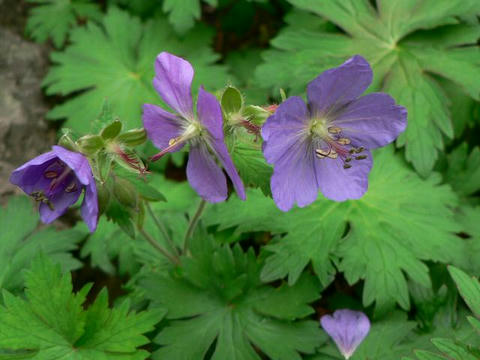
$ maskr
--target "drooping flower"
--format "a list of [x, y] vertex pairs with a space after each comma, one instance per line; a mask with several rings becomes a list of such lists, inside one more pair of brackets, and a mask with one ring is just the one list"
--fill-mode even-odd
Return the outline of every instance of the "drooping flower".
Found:
[[67, 209], [77, 201], [83, 190], [86, 190], [81, 208], [81, 215], [92, 233], [96, 230], [98, 218], [98, 203], [96, 186], [90, 165], [86, 157], [79, 153], [70, 151], [60, 146], [53, 146], [51, 151], [38, 156], [13, 171], [10, 178], [10, 182], [18, 186], [26, 193], [40, 203], [39, 209], [41, 221], [49, 224], [65, 213]]
[[364, 313], [347, 309], [334, 311], [333, 315], [323, 315], [320, 321], [323, 328], [334, 341], [336, 344], [339, 350], [346, 359], [348, 359], [352, 356], [356, 349], [365, 338], [370, 330], [370, 322], [368, 318]]
[[395, 140], [398, 135], [405, 130], [407, 113], [405, 108], [396, 104], [393, 98], [383, 93], [373, 93], [361, 96], [370, 84], [373, 76], [371, 68], [367, 61], [360, 56], [354, 56], [338, 67], [324, 71], [307, 86], [308, 107], [299, 96], [290, 97], [278, 107], [273, 115], [268, 118], [262, 128], [262, 136], [264, 140], [263, 151], [268, 162], [274, 165], [274, 172], [271, 179], [271, 187], [274, 200], [281, 210], [287, 211], [296, 203], [301, 207], [311, 204], [317, 197], [319, 188], [325, 197], [337, 201], [360, 198], [366, 191], [368, 186], [368, 175], [372, 166], [372, 158], [369, 150], [384, 146]]
[[224, 140], [222, 110], [215, 96], [207, 92], [201, 86], [198, 95], [196, 116], [194, 113], [191, 87], [194, 71], [190, 63], [183, 59], [163, 51], [158, 55], [155, 65], [156, 74], [153, 80], [153, 85], [165, 103], [169, 105], [176, 113], [170, 113], [155, 105], [145, 104], [143, 108], [143, 123], [148, 137], [161, 152], [151, 159], [155, 160], [169, 152], [179, 151], [186, 143], [190, 145], [189, 156], [187, 167], [187, 177], [191, 185], [201, 197], [210, 202], [219, 202], [225, 200], [228, 192], [226, 178], [223, 172], [216, 162], [217, 158], [230, 178], [239, 197], [244, 200], [245, 196], [244, 186], [230, 157]]

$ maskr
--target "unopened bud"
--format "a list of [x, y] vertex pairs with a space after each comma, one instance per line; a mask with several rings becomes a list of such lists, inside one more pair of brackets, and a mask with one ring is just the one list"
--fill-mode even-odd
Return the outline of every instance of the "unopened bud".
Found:
[[121, 204], [132, 208], [136, 208], [138, 204], [138, 194], [135, 188], [129, 181], [122, 178], [117, 177], [114, 184], [113, 189], [114, 194], [116, 198]]
[[85, 154], [90, 155], [94, 154], [95, 153], [104, 147], [104, 142], [102, 138], [98, 135], [86, 135], [77, 140], [77, 143], [80, 148], [80, 151]]
[[108, 139], [112, 139], [118, 136], [121, 131], [122, 127], [122, 125], [121, 121], [117, 120], [115, 120], [110, 124], [103, 128], [100, 134], [102, 138], [106, 140]]
[[138, 129], [135, 129], [129, 130], [119, 135], [117, 138], [118, 141], [130, 147], [132, 147], [140, 145], [146, 142], [147, 138], [146, 131], [142, 128]]
[[74, 151], [78, 151], [77, 147], [75, 143], [68, 133], [64, 133], [60, 138], [58, 142], [58, 144], [68, 150]]

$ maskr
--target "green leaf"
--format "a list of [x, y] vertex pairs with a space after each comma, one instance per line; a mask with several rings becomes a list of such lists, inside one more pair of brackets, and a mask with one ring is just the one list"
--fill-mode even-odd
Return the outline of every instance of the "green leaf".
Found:
[[447, 155], [448, 165], [448, 169], [445, 175], [446, 180], [459, 195], [466, 196], [470, 196], [480, 190], [480, 148], [476, 147], [469, 153], [467, 143], [463, 143], [452, 151], [451, 153]]
[[465, 301], [474, 314], [480, 317], [480, 282], [475, 278], [468, 275], [461, 270], [453, 266], [449, 266], [448, 271], [449, 269], [450, 274], [455, 282], [460, 293], [462, 297]]
[[26, 196], [15, 196], [10, 198], [5, 208], [0, 207], [0, 261], [0, 287], [15, 292], [23, 286], [23, 279], [18, 273], [23, 269], [41, 252], [62, 265], [64, 271], [80, 268], [82, 263], [72, 256], [71, 252], [77, 248], [77, 244], [85, 237], [88, 231], [81, 231], [76, 228], [57, 232], [52, 226], [36, 231], [39, 222], [38, 215], [34, 212], [31, 201]]
[[102, 15], [99, 6], [90, 0], [26, 0], [29, 2], [37, 5], [30, 10], [28, 21], [26, 27], [27, 32], [36, 42], [43, 42], [49, 38], [51, 38], [56, 48], [62, 47], [65, 42], [68, 33], [77, 23], [78, 19], [83, 19], [100, 20]]
[[182, 267], [172, 274], [149, 274], [141, 284], [148, 298], [152, 300], [152, 307], [167, 308], [170, 322], [157, 337], [154, 341], [163, 346], [154, 354], [154, 359], [203, 360], [211, 347], [211, 359], [261, 360], [254, 346], [273, 360], [301, 360], [299, 353], [312, 353], [322, 340], [316, 321], [301, 320], [313, 310], [307, 305], [316, 299], [319, 293], [318, 282], [306, 273], [297, 284], [290, 288], [285, 284], [277, 289], [261, 283], [259, 277], [261, 265], [251, 249], [245, 253], [237, 244], [233, 249], [227, 246], [218, 245], [205, 234], [197, 232], [197, 236], [191, 244], [192, 256], [181, 258]]
[[212, 32], [200, 25], [194, 29], [182, 41], [177, 37], [164, 18], [157, 18], [143, 25], [138, 18], [132, 17], [127, 13], [112, 7], [104, 17], [102, 26], [90, 23], [87, 27], [75, 29], [71, 35], [71, 45], [66, 48], [64, 52], [53, 52], [51, 58], [54, 63], [44, 81], [48, 94], [57, 94], [66, 95], [80, 92], [62, 104], [57, 106], [48, 113], [48, 119], [67, 119], [64, 125], [84, 134], [90, 132], [90, 124], [97, 116], [98, 111], [107, 96], [111, 105], [127, 129], [141, 126], [142, 104], [147, 103], [157, 104], [162, 102], [151, 84], [154, 73], [154, 62], [158, 52], [167, 51], [190, 60], [195, 70], [195, 77], [192, 89], [196, 90], [201, 83], [209, 90], [222, 87], [226, 78], [226, 72], [223, 66], [213, 65], [219, 58], [208, 46], [212, 36]]
[[[169, 20], [170, 22], [178, 33], [184, 33], [190, 29], [194, 26], [194, 22], [200, 18], [201, 12], [200, 4], [200, 0], [165, 0], [163, 4], [163, 10], [169, 14]], [[209, 5], [213, 6], [217, 6], [217, 0], [205, 0]]]
[[[429, 175], [439, 154], [444, 149], [443, 136], [454, 137], [449, 108], [449, 100], [441, 86], [434, 78], [433, 74], [449, 80], [458, 85], [464, 93], [477, 100], [480, 96], [480, 55], [476, 43], [480, 35], [480, 25], [468, 25], [460, 22], [457, 17], [480, 12], [480, 3], [475, 0], [427, 0], [419, 2], [412, 0], [378, 0], [375, 9], [370, 0], [327, 0], [321, 1], [299, 0], [288, 0], [296, 7], [317, 14], [317, 25], [313, 24], [312, 15], [304, 15], [307, 20], [304, 26], [292, 21], [272, 42], [273, 48], [263, 54], [264, 64], [258, 67], [256, 73], [257, 83], [265, 87], [291, 89], [293, 94], [304, 93], [306, 84], [325, 69], [336, 66], [356, 53], [362, 55], [373, 65], [374, 79], [369, 91], [386, 91], [408, 110], [408, 126], [406, 132], [399, 138], [397, 145], [406, 147], [406, 158], [423, 177]], [[326, 19], [341, 28], [345, 33], [334, 31], [324, 24]]]
[[122, 359], [146, 359], [149, 355], [147, 351], [137, 349], [141, 346], [147, 344], [148, 340], [143, 334], [153, 330], [154, 326], [164, 314], [158, 311], [135, 313], [128, 311], [128, 302], [112, 309], [108, 309], [108, 297], [106, 291], [102, 291], [93, 304], [85, 311], [82, 305], [91, 286], [83, 287], [77, 294], [72, 293], [71, 277], [69, 273], [62, 275], [61, 270], [46, 258], [42, 257], [34, 261], [31, 270], [25, 273], [26, 299], [16, 297], [5, 291], [3, 295], [4, 299], [4, 306], [0, 306], [0, 348], [3, 352], [28, 350], [36, 352], [31, 358], [40, 360], [55, 359], [68, 359], [72, 358], [89, 360]]
[[[403, 309], [409, 309], [410, 305], [406, 276], [421, 285], [429, 287], [431, 283], [424, 260], [461, 264], [467, 263], [464, 241], [454, 235], [462, 229], [454, 218], [453, 208], [457, 206], [457, 198], [448, 186], [440, 185], [440, 178], [437, 173], [424, 180], [410, 170], [402, 160], [393, 154], [392, 146], [375, 152], [374, 166], [369, 179], [369, 189], [362, 199], [338, 203], [321, 198], [308, 207], [284, 213], [277, 209], [271, 199], [253, 191], [247, 194], [249, 201], [241, 205], [237, 199], [231, 198], [227, 203], [214, 205], [207, 213], [205, 220], [208, 225], [219, 225], [219, 230], [237, 226], [239, 231], [269, 231], [275, 234], [288, 233], [284, 236], [278, 236], [264, 248], [270, 253], [262, 272], [262, 280], [270, 281], [288, 276], [290, 285], [295, 283], [306, 266], [311, 263], [323, 286], [328, 285], [336, 271], [334, 264], [338, 266], [351, 285], [364, 279], [363, 302], [366, 307], [375, 301], [378, 312], [389, 309], [397, 302]], [[348, 233], [343, 235], [348, 223], [349, 227]]]

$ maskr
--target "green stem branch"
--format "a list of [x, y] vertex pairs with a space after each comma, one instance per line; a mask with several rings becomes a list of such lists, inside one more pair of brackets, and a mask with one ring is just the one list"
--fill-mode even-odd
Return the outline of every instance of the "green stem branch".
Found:
[[186, 233], [184, 239], [184, 244], [183, 253], [186, 254], [188, 250], [189, 246], [189, 241], [191, 237], [192, 236], [198, 222], [204, 210], [206, 205], [206, 201], [202, 199], [194, 215], [191, 219]]
[[173, 241], [169, 235], [167, 230], [163, 224], [158, 218], [151, 207], [149, 202], [145, 202], [147, 210], [149, 214], [152, 218], [155, 224], [162, 234], [165, 239], [168, 243], [169, 245], [175, 253], [176, 256], [178, 257], [180, 254], [178, 250]]
[[139, 229], [139, 231], [152, 246], [169, 260], [172, 264], [176, 265], [179, 261], [177, 257], [173, 256], [166, 251], [152, 236], [143, 229]]

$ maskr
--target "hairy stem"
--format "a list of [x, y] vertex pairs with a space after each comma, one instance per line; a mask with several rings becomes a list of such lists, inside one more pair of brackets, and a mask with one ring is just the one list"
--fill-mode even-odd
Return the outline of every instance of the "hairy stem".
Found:
[[149, 202], [145, 202], [147, 210], [152, 218], [155, 224], [162, 234], [165, 239], [168, 243], [169, 245], [175, 253], [176, 256], [178, 257], [180, 254], [176, 246], [171, 238], [168, 233], [167, 230], [163, 224], [158, 218], [151, 207]]
[[186, 233], [184, 239], [184, 244], [183, 253], [186, 254], [188, 250], [189, 246], [189, 241], [202, 214], [204, 210], [206, 205], [206, 201], [202, 199], [194, 215], [191, 219]]
[[152, 236], [143, 229], [139, 229], [139, 231], [152, 246], [163, 255], [171, 262], [175, 265], [178, 264], [179, 260], [177, 257], [173, 256], [166, 251]]

